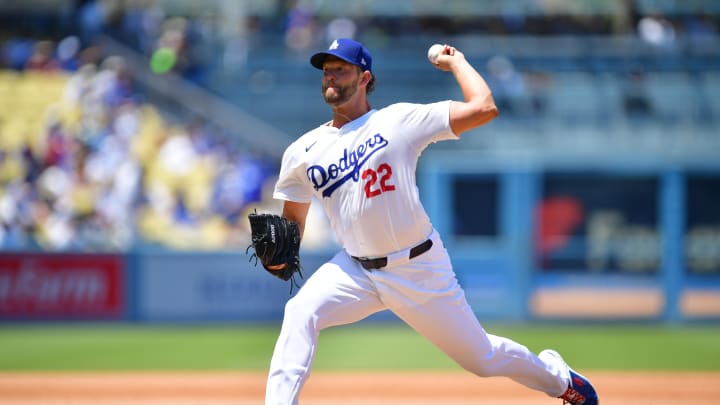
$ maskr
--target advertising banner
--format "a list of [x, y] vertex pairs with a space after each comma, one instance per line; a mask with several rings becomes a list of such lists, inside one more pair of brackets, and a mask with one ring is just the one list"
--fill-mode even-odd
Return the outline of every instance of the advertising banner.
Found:
[[[283, 281], [268, 274], [259, 263], [249, 262], [247, 254], [201, 253], [148, 253], [139, 257], [137, 263], [137, 318], [146, 321], [201, 321], [205, 320], [226, 321], [261, 321], [281, 319], [286, 301], [299, 289], [294, 287], [291, 295], [291, 283]], [[306, 279], [325, 258], [303, 255], [304, 275]], [[297, 276], [298, 285], [305, 281]]]
[[661, 232], [659, 221], [659, 179], [653, 175], [637, 176], [587, 172], [571, 173], [552, 173], [545, 174], [542, 185], [543, 195], [536, 209], [535, 253], [537, 266], [545, 273], [574, 273], [654, 275], [659, 272], [661, 260]]
[[125, 290], [121, 255], [71, 254], [44, 254], [1, 253], [0, 258], [0, 319], [70, 319], [81, 318], [104, 319], [116, 319], [122, 317], [125, 307]]

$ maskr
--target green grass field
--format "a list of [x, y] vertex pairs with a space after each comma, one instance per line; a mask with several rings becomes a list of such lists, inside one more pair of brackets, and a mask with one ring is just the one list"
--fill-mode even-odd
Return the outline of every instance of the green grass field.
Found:
[[[109, 325], [102, 324], [12, 325], [0, 325], [0, 371], [90, 370], [265, 370], [269, 362], [279, 326], [217, 326], [199, 325], [167, 326]], [[581, 370], [720, 370], [720, 326], [686, 326], [680, 327], [613, 325], [590, 325], [579, 327], [567, 325], [501, 325], [485, 324], [489, 333], [509, 337], [538, 352], [544, 348], [553, 348], [561, 351], [566, 359]], [[416, 333], [403, 325], [362, 324], [328, 329], [321, 334], [315, 370], [348, 369], [458, 369], [456, 365]]]

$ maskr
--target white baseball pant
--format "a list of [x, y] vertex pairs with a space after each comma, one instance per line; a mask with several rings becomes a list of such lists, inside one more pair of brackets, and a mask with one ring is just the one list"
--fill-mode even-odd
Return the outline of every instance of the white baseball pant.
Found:
[[387, 308], [467, 370], [481, 377], [504, 376], [556, 398], [565, 391], [569, 382], [557, 365], [545, 363], [524, 346], [509, 339], [486, 333], [474, 314], [456, 278], [448, 255], [437, 232], [432, 232], [433, 248], [411, 260], [390, 261], [387, 267], [370, 271], [364, 269], [343, 250], [322, 266], [309, 278], [297, 294], [286, 303], [284, 319], [271, 362], [266, 389], [266, 405], [285, 405], [298, 403], [300, 391], [309, 376], [317, 348], [319, 332], [328, 327], [356, 322]]

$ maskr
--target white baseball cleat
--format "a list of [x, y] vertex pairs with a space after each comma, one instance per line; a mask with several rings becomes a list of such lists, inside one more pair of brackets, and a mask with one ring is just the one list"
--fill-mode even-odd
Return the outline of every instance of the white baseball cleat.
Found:
[[578, 405], [596, 405], [600, 403], [596, 392], [593, 386], [587, 378], [576, 372], [565, 362], [560, 354], [556, 351], [547, 349], [541, 352], [538, 357], [548, 362], [554, 362], [560, 365], [565, 371], [570, 382], [566, 391], [559, 398], [563, 399], [563, 404]]

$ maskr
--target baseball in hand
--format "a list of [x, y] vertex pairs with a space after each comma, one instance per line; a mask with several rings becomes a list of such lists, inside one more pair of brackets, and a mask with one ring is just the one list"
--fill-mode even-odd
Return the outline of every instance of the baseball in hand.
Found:
[[443, 51], [445, 47], [444, 45], [437, 44], [433, 44], [428, 50], [428, 52], [427, 56], [429, 61], [434, 64], [436, 63], [437, 58]]

